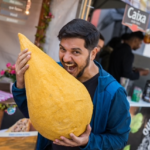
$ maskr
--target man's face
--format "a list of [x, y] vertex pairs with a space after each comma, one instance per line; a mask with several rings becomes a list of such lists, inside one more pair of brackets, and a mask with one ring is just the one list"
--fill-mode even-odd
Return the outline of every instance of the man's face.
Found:
[[140, 38], [135, 38], [133, 41], [133, 50], [136, 50], [140, 48], [142, 44], [142, 40], [138, 39]]
[[98, 51], [99, 53], [101, 49], [104, 45], [104, 41], [100, 39], [99, 40], [97, 48], [98, 46]]
[[59, 54], [59, 58], [65, 70], [69, 72], [72, 75], [77, 78], [81, 77], [86, 71], [87, 68], [91, 62], [90, 57], [90, 52], [84, 47], [85, 41], [83, 39], [75, 38], [65, 38], [61, 40], [60, 45]]

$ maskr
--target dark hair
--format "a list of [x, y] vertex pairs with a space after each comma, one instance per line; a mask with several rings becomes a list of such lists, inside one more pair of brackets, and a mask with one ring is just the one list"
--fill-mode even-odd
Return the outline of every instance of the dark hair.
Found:
[[106, 41], [105, 40], [102, 34], [100, 32], [99, 34], [99, 39], [101, 39], [102, 41]]
[[143, 40], [144, 38], [144, 36], [142, 32], [140, 31], [136, 31], [138, 32], [132, 32], [129, 36], [129, 40], [135, 38], [139, 38], [137, 39]]
[[121, 44], [121, 38], [119, 37], [115, 37], [113, 38], [109, 41], [107, 45], [113, 48], [114, 49], [119, 45]]
[[85, 42], [85, 48], [89, 49], [87, 50], [92, 50], [97, 46], [99, 39], [99, 33], [95, 26], [91, 24], [91, 23], [81, 19], [74, 19], [68, 23], [64, 26], [63, 26], [58, 35], [59, 40], [62, 40], [64, 38], [80, 38], [84, 40]]
[[128, 40], [130, 35], [130, 33], [124, 33], [123, 35], [122, 33], [121, 40]]

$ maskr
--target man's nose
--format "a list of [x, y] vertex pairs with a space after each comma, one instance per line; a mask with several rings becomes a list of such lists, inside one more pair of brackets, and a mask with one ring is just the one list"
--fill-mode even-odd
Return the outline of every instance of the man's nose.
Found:
[[65, 53], [63, 57], [63, 61], [66, 62], [70, 62], [72, 60], [71, 55], [72, 54], [66, 53]]

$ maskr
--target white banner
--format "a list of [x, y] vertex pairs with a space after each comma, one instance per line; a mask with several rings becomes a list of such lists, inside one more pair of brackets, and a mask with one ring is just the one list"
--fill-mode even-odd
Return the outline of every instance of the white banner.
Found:
[[36, 131], [33, 131], [29, 132], [0, 132], [0, 137], [24, 137], [37, 136], [38, 134], [38, 132]]
[[49, 55], [56, 61], [59, 61], [58, 50], [59, 52], [59, 41], [57, 37], [58, 34], [60, 29], [67, 23], [76, 17], [77, 10], [79, 2], [79, 0], [55, 0], [53, 1], [52, 1], [50, 9], [54, 17], [50, 23], [50, 24], [47, 31], [46, 36], [46, 42], [44, 46], [44, 51]]

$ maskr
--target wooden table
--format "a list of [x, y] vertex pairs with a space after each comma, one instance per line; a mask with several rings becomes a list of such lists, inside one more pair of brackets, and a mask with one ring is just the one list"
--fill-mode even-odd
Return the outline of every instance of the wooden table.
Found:
[[4, 111], [0, 110], [0, 128], [1, 130], [2, 118], [3, 120]]
[[0, 137], [0, 150], [35, 150], [36, 148], [37, 136], [33, 136], [29, 137]]
[[[0, 140], [0, 150], [35, 150], [36, 148], [37, 138], [37, 134], [33, 136], [21, 137], [2, 137], [1, 135]], [[1, 83], [0, 84], [0, 90], [7, 92], [9, 92], [9, 88], [10, 86], [9, 84]], [[2, 102], [0, 103], [15, 104], [14, 99], [12, 98], [4, 102]], [[0, 129], [1, 127], [2, 121], [4, 113], [4, 111], [0, 111]]]

